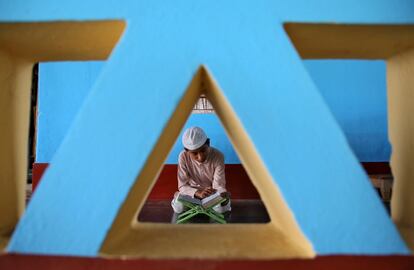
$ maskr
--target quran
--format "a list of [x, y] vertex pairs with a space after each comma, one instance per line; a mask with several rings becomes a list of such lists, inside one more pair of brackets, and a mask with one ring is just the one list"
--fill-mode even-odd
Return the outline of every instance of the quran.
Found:
[[194, 198], [188, 195], [179, 194], [178, 199], [179, 200], [186, 201], [195, 204], [200, 205], [205, 209], [209, 208], [217, 204], [223, 200], [225, 198], [221, 197], [221, 196], [219, 192], [217, 192], [205, 198], [200, 200], [201, 199]]

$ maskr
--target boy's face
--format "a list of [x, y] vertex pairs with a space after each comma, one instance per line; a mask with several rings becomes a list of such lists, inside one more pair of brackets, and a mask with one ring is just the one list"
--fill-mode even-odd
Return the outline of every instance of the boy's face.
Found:
[[209, 148], [208, 144], [206, 144], [201, 147], [195, 150], [191, 150], [193, 151], [188, 150], [189, 153], [191, 158], [201, 163], [205, 161], [207, 157], [208, 152], [208, 148]]

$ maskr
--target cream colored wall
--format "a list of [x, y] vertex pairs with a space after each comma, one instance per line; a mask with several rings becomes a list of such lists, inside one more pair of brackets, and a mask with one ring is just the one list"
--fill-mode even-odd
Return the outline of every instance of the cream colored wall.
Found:
[[25, 187], [27, 176], [28, 137], [31, 83], [33, 63], [18, 58], [13, 56], [4, 50], [0, 50], [0, 106], [1, 110], [0, 119], [0, 125], [1, 129], [0, 136], [0, 208], [0, 248], [4, 247], [25, 207]]
[[391, 203], [391, 209], [392, 217], [401, 234], [411, 249], [414, 250], [414, 49], [408, 51], [394, 56], [387, 60], [387, 76], [389, 120], [389, 136], [392, 146], [391, 166], [394, 177], [393, 197]]
[[27, 177], [28, 149], [28, 135], [30, 111], [30, 100], [33, 63], [41, 61], [83, 60], [96, 60], [108, 58], [112, 50], [120, 38], [126, 26], [125, 21], [115, 20], [106, 21], [80, 22], [7, 23], [0, 23], [0, 143], [0, 250], [4, 249], [17, 223], [25, 208], [25, 188]]
[[385, 59], [387, 63], [387, 79], [389, 136], [392, 147], [391, 166], [394, 177], [393, 191], [391, 205], [392, 217], [407, 245], [414, 251], [414, 168], [413, 164], [414, 156], [414, 25], [362, 25], [287, 23], [283, 26], [302, 58], [309, 59], [313, 58], [368, 59]]
[[414, 46], [414, 25], [375, 25], [353, 24], [336, 24], [286, 23], [284, 26], [286, 31], [302, 58], [307, 59], [331, 59], [335, 58], [344, 59], [386, 59], [392, 56], [405, 51]]
[[125, 28], [126, 22], [119, 20], [108, 20], [106, 21], [88, 21], [50, 22], [28, 23], [0, 23], [0, 43], [10, 52], [22, 58], [31, 59], [36, 62], [43, 61], [88, 60], [103, 60], [108, 58], [115, 45], [119, 40]]

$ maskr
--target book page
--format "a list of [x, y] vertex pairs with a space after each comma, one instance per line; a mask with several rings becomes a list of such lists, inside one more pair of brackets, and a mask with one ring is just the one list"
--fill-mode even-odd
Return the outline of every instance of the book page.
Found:
[[215, 204], [221, 200], [222, 200], [222, 197], [221, 197], [219, 192], [217, 192], [201, 200], [201, 203], [204, 208], [207, 208]]

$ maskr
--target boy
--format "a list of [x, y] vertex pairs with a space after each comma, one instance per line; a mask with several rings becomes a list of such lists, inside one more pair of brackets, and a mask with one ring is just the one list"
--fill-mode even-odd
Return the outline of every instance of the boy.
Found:
[[171, 203], [174, 212], [178, 214], [185, 210], [183, 204], [178, 201], [178, 194], [188, 195], [195, 198], [202, 199], [211, 195], [216, 192], [220, 192], [222, 197], [227, 198], [227, 200], [213, 208], [217, 213], [223, 213], [231, 210], [230, 198], [225, 186], [226, 185], [224, 165], [224, 156], [220, 151], [210, 146], [210, 141], [203, 130], [198, 127], [191, 127], [184, 131], [182, 138], [184, 149], [179, 155], [178, 168], [178, 192], [175, 193], [174, 198]]

